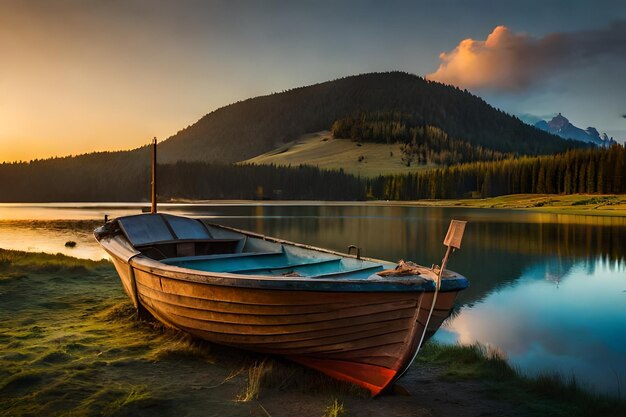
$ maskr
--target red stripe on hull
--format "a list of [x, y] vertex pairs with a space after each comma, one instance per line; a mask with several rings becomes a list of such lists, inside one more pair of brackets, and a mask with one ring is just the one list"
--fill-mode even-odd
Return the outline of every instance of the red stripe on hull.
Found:
[[369, 390], [373, 396], [380, 394], [393, 380], [398, 371], [383, 367], [374, 365], [353, 362], [298, 356], [288, 356], [287, 358], [293, 361], [314, 369], [326, 374], [334, 378], [356, 384]]

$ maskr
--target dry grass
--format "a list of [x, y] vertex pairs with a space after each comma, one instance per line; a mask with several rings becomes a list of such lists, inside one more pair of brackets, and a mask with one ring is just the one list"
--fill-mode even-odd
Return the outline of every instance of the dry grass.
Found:
[[333, 403], [325, 409], [324, 417], [345, 417], [349, 416], [348, 410], [345, 407], [342, 402], [340, 402], [336, 399], [334, 399]]
[[[243, 392], [236, 397], [236, 402], [247, 402], [258, 400], [262, 391], [300, 392], [308, 394], [337, 397], [338, 396], [347, 396], [364, 399], [370, 398], [370, 393], [365, 389], [353, 384], [335, 379], [321, 373], [277, 357], [265, 357], [256, 361], [247, 368], [248, 376]], [[239, 370], [234, 377], [243, 371]]]
[[379, 175], [384, 175], [413, 172], [426, 168], [422, 166], [414, 166], [408, 167], [401, 162], [400, 144], [359, 143], [346, 139], [333, 139], [331, 133], [326, 131], [303, 135], [295, 141], [286, 144], [274, 150], [247, 160], [241, 163], [266, 164], [272, 164], [286, 166], [312, 165], [324, 169], [337, 170], [342, 169], [348, 173], [368, 177], [375, 177]]
[[112, 402], [103, 410], [102, 415], [106, 416], [118, 414], [122, 410], [136, 404], [140, 404], [149, 400], [150, 400], [151, 396], [149, 392], [145, 386], [139, 386], [137, 387], [130, 387], [130, 388], [127, 394], [123, 395], [116, 400]]
[[211, 344], [195, 339], [184, 333], [169, 329], [164, 332], [164, 340], [147, 355], [147, 359], [151, 360], [155, 362], [172, 359], [190, 358], [191, 359], [201, 359], [211, 364], [215, 363], [215, 359], [210, 352]]
[[247, 402], [258, 399], [260, 392], [264, 376], [272, 371], [273, 366], [272, 362], [267, 359], [269, 358], [264, 358], [259, 362], [255, 362], [248, 370], [248, 378], [245, 390], [236, 400], [240, 402]]
[[370, 398], [371, 394], [366, 389], [351, 383], [338, 380], [321, 373], [278, 357], [272, 358], [271, 372], [265, 373], [262, 379], [262, 388], [270, 389], [288, 392], [298, 392], [310, 394], [314, 394], [338, 396], [348, 396], [358, 398]]

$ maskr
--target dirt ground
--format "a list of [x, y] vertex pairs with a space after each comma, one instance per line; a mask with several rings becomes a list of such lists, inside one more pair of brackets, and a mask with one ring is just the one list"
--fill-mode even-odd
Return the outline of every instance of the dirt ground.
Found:
[[[402, 379], [393, 393], [384, 394], [374, 399], [353, 397], [345, 397], [340, 399], [346, 409], [346, 415], [357, 417], [376, 417], [383, 416], [406, 417], [484, 417], [488, 416], [509, 417], [524, 417], [529, 415], [515, 406], [497, 399], [485, 383], [473, 380], [452, 381], [441, 377], [442, 370], [435, 366], [420, 364], [412, 367]], [[319, 395], [313, 396], [295, 392], [270, 392], [262, 393], [258, 401], [260, 416], [284, 417], [295, 416], [323, 416], [325, 409], [333, 402], [330, 398], [326, 401], [320, 401]]]

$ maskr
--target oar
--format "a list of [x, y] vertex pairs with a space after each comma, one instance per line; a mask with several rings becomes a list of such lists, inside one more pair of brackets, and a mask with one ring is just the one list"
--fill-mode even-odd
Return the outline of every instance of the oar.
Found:
[[467, 221], [451, 220], [449, 228], [443, 243], [447, 248], [444, 258], [437, 277], [436, 285], [431, 306], [415, 355], [417, 355], [422, 345], [431, 318], [433, 313], [439, 291], [441, 287], [441, 282], [447, 262], [451, 252], [460, 248], [461, 243]]

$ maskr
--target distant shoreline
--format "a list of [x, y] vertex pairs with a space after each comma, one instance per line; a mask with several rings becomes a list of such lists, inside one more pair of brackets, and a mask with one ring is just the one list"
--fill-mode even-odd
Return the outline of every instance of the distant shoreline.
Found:
[[[393, 206], [418, 207], [463, 208], [521, 210], [539, 213], [618, 217], [626, 216], [626, 194], [613, 195], [583, 194], [562, 195], [556, 194], [513, 194], [503, 196], [480, 199], [413, 200], [402, 201], [398, 200], [331, 201], [319, 200], [238, 200], [234, 199], [212, 200], [173, 199], [158, 202], [162, 207], [186, 205], [217, 205], [276, 206], [313, 206], [317, 205], [338, 206]], [[74, 208], [83, 206], [96, 207], [149, 207], [150, 203], [146, 201], [138, 202], [1, 202], [0, 207], [7, 207], [18, 208], [22, 205], [27, 206], [49, 205], [70, 208]]]
[[213, 204], [236, 205], [240, 204], [257, 205], [325, 205], [348, 206], [352, 205], [369, 206], [400, 206], [423, 207], [499, 209], [524, 210], [542, 213], [605, 216], [619, 217], [626, 216], [626, 195], [574, 194], [570, 195], [548, 194], [515, 194], [481, 199], [417, 200], [408, 201], [390, 200], [344, 201], [260, 200], [198, 200], [176, 199], [164, 203], [167, 204]]

